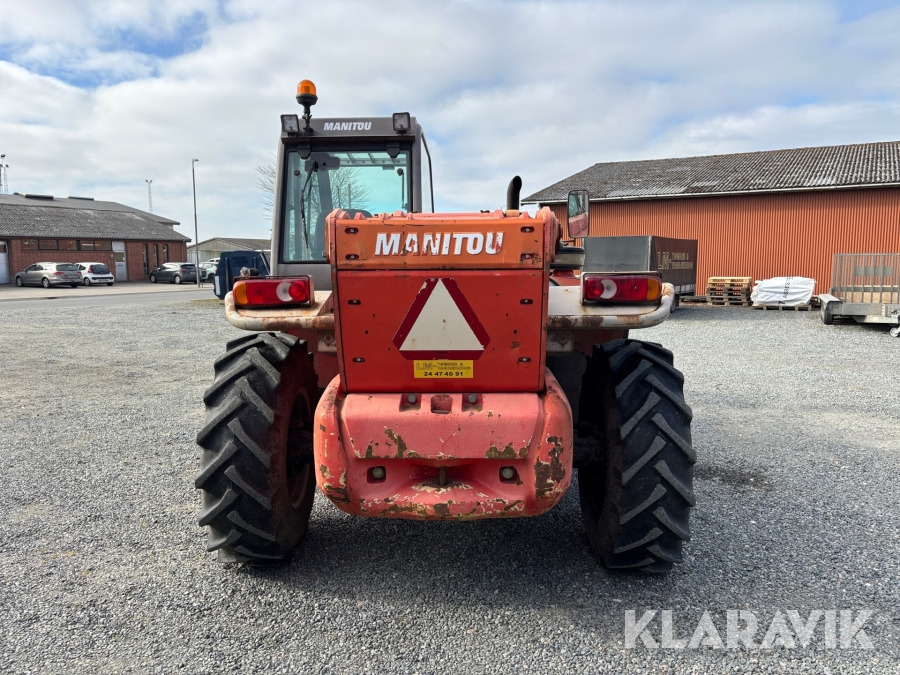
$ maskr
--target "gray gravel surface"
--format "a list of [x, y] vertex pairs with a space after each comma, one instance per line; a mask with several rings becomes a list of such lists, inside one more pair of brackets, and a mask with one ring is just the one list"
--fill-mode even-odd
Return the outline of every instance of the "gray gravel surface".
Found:
[[[201, 499], [193, 487], [199, 455], [193, 439], [204, 418], [202, 393], [211, 381], [213, 360], [239, 331], [226, 324], [220, 302], [196, 301], [135, 307], [16, 309], [13, 302], [0, 305], [0, 671], [16, 673], [224, 672], [423, 673], [899, 672], [900, 664], [900, 528], [898, 524], [900, 408], [896, 379], [900, 343], [882, 327], [823, 325], [816, 313], [685, 306], [663, 325], [633, 335], [669, 346], [686, 378], [686, 396], [695, 413], [692, 437], [699, 457], [695, 485], [698, 501], [684, 563], [664, 577], [608, 573], [593, 560], [581, 525], [576, 488], [548, 515], [531, 519], [456, 524], [357, 519], [343, 514], [318, 496], [302, 553], [289, 566], [260, 570], [216, 563], [196, 522]], [[724, 643], [729, 609], [751, 611], [760, 624], [753, 643], [758, 645], [774, 619], [795, 609], [804, 620], [815, 610], [827, 610], [807, 644], [758, 649], [705, 647], [651, 649], [642, 639], [626, 639], [626, 611], [638, 618], [657, 609], [645, 635], [660, 644], [663, 610], [671, 611], [674, 639], [690, 640], [705, 611]], [[825, 626], [841, 610], [873, 612], [862, 627], [872, 649], [856, 634], [847, 650], [827, 637]]]

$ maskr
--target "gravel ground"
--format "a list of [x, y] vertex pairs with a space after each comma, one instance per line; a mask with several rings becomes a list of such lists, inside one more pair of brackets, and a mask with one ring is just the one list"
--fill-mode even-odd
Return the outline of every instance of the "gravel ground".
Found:
[[[212, 361], [239, 332], [226, 323], [219, 302], [196, 301], [133, 307], [16, 309], [13, 302], [0, 305], [0, 576], [0, 671], [18, 673], [223, 672], [422, 673], [899, 672], [900, 656], [900, 553], [898, 437], [900, 406], [895, 383], [900, 341], [889, 337], [885, 327], [822, 325], [816, 313], [684, 306], [664, 325], [634, 335], [670, 347], [686, 377], [686, 396], [695, 413], [693, 436], [699, 458], [695, 483], [698, 502], [685, 561], [666, 577], [608, 573], [594, 562], [581, 526], [576, 489], [548, 515], [532, 519], [455, 524], [354, 519], [318, 497], [302, 553], [287, 567], [259, 570], [219, 564], [205, 550], [205, 533], [195, 524], [201, 499], [193, 487], [199, 455], [193, 439], [204, 417], [201, 395], [212, 378]], [[728, 610], [749, 612], [759, 625], [752, 644], [758, 645], [773, 625], [787, 643], [764, 649], [728, 646]], [[815, 625], [811, 640], [798, 640], [788, 615], [806, 622], [814, 610], [831, 610]], [[642, 637], [626, 634], [626, 618], [644, 619], [657, 610]], [[841, 609], [863, 624], [862, 635], [841, 624]], [[672, 636], [664, 636], [664, 611], [671, 611]], [[700, 646], [680, 648], [699, 628]]]

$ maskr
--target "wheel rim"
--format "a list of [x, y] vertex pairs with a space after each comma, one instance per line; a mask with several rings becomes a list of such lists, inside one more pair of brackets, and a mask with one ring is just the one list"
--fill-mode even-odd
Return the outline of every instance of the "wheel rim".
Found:
[[48, 280], [45, 278], [43, 278], [41, 283], [44, 288], [49, 288], [50, 285]]

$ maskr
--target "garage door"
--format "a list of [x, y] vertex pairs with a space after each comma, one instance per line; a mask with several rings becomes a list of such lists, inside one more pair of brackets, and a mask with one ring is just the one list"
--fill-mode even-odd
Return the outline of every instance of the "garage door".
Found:
[[9, 267], [9, 260], [7, 242], [3, 241], [0, 241], [0, 284], [9, 284], [11, 281]]

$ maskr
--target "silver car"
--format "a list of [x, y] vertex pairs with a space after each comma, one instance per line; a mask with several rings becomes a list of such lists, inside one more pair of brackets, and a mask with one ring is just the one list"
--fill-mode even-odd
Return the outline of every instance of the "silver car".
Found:
[[201, 281], [211, 281], [215, 277], [217, 270], [217, 263], [209, 262], [200, 263]]
[[68, 285], [74, 288], [81, 284], [81, 274], [77, 265], [73, 263], [42, 262], [33, 264], [15, 275], [15, 284], [20, 287], [28, 285], [42, 286], [46, 287]]

